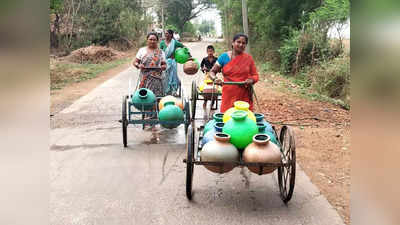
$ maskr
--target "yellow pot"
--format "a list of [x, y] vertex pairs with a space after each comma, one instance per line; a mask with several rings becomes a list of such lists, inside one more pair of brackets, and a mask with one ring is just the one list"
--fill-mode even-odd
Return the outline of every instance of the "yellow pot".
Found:
[[247, 102], [243, 101], [235, 101], [234, 103], [234, 107], [231, 108], [227, 110], [224, 114], [223, 118], [223, 122], [226, 123], [230, 118], [231, 120], [231, 115], [234, 111], [241, 110], [246, 111], [248, 114], [248, 118], [256, 122], [256, 119], [254, 113], [249, 110], [250, 105]]
[[169, 101], [173, 101], [175, 104], [176, 105], [182, 109], [183, 111], [183, 105], [181, 99], [175, 97], [170, 95], [166, 96], [160, 99], [159, 106], [159, 110], [163, 109], [164, 107], [164, 103]]

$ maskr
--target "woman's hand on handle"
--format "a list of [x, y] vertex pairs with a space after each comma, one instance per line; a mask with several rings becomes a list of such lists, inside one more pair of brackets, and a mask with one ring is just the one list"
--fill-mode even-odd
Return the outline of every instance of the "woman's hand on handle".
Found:
[[214, 81], [215, 84], [218, 85], [222, 85], [223, 84], [223, 80], [219, 78], [216, 78]]
[[254, 84], [254, 80], [250, 78], [247, 78], [244, 82], [245, 84], [244, 85], [246, 88]]
[[[221, 71], [221, 67], [217, 64], [214, 64], [214, 65], [209, 72], [209, 75], [211, 79], [215, 82], [217, 79], [216, 74]], [[222, 82], [221, 83], [222, 85]]]
[[249, 78], [244, 81], [247, 85], [252, 85], [254, 82], [254, 80], [250, 78]]

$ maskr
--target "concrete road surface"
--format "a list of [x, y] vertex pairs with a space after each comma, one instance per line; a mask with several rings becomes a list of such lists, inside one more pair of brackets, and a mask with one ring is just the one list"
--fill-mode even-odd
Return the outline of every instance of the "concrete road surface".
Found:
[[[286, 207], [280, 199], [276, 173], [260, 176], [251, 173], [245, 168], [236, 168], [229, 173], [220, 175], [212, 173], [201, 166], [195, 166], [193, 185], [194, 194], [192, 202], [186, 199], [185, 192], [186, 165], [181, 160], [186, 157], [185, 137], [183, 125], [173, 130], [160, 129], [160, 144], [150, 143], [151, 131], [128, 125], [128, 148], [123, 148], [122, 141], [121, 126], [118, 121], [121, 116], [121, 96], [128, 93], [129, 79], [133, 79], [132, 85], [136, 85], [137, 75], [136, 69], [130, 68], [104, 83], [66, 109], [54, 116], [55, 128], [51, 130], [51, 225], [88, 225], [169, 224], [173, 225], [212, 224], [246, 224], [330, 225], [343, 224], [342, 219], [298, 166], [294, 196]], [[185, 90], [186, 95], [190, 97], [191, 81], [203, 79], [200, 73], [194, 76], [184, 75], [180, 64], [179, 71]], [[186, 43], [195, 58], [201, 59], [205, 54], [207, 43]], [[201, 105], [198, 105], [197, 115], [202, 113]], [[203, 121], [197, 121], [197, 127]]]

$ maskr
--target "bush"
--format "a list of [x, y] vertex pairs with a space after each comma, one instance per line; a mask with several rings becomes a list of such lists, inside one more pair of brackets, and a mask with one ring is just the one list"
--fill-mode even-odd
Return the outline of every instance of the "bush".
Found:
[[309, 71], [309, 76], [311, 80], [313, 89], [314, 89], [320, 94], [328, 96], [332, 98], [340, 99], [347, 104], [350, 104], [350, 59], [348, 55], [342, 55], [338, 57], [328, 61], [321, 63], [320, 65], [313, 68]]
[[282, 45], [279, 50], [281, 62], [281, 73], [286, 74], [290, 73], [292, 69], [292, 67], [296, 60], [296, 56], [298, 49], [299, 38], [300, 36], [299, 32], [295, 31], [294, 31], [289, 38], [285, 39], [282, 44]]

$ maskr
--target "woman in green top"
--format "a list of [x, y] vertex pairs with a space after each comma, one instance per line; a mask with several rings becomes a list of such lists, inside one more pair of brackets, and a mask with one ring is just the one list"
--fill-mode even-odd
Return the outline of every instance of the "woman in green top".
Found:
[[166, 71], [167, 79], [165, 79], [166, 83], [163, 87], [166, 87], [165, 91], [167, 95], [171, 95], [176, 94], [176, 93], [179, 88], [181, 84], [177, 74], [177, 64], [174, 58], [174, 53], [176, 49], [180, 47], [184, 47], [184, 45], [178, 41], [173, 38], [174, 31], [170, 30], [165, 31], [165, 40], [161, 41], [160, 45], [160, 49], [164, 51], [167, 59], [167, 67]]

